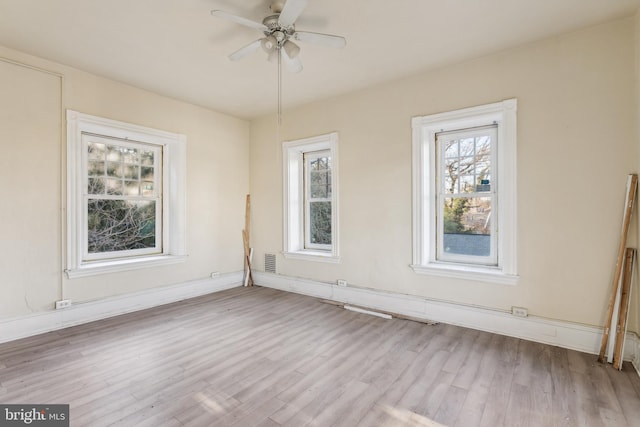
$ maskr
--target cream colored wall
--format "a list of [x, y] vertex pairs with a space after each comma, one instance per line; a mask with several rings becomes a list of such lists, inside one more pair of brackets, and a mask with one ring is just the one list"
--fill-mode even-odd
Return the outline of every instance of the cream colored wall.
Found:
[[41, 310], [57, 298], [61, 282], [60, 272], [60, 154], [60, 121], [61, 77], [14, 64], [0, 61], [0, 174], [0, 193], [3, 197], [0, 207], [0, 287], [2, 294], [0, 301], [0, 315], [7, 316]]
[[[635, 140], [640, 142], [640, 9], [635, 16], [635, 82], [634, 91], [636, 104], [635, 106], [636, 129]], [[640, 268], [638, 268], [638, 256], [637, 254], [634, 282], [632, 282], [632, 291], [628, 322], [628, 329], [640, 334], [640, 291], [638, 291], [640, 272]], [[636, 215], [635, 230], [636, 242], [640, 241], [640, 226], [636, 226], [640, 223], [640, 209], [636, 205], [635, 215]], [[638, 168], [640, 171], [640, 158], [638, 158]]]
[[[244, 225], [244, 201], [249, 189], [249, 122], [161, 96], [5, 48], [0, 48], [0, 94], [0, 147], [0, 187], [3, 200], [0, 210], [0, 286], [2, 290], [0, 301], [0, 318], [19, 316], [53, 309], [55, 300], [65, 297], [76, 303], [204, 278], [214, 271], [224, 273], [242, 270], [242, 247], [240, 233]], [[63, 277], [64, 195], [64, 149], [66, 142], [61, 131], [65, 108], [90, 114], [187, 135], [187, 261], [181, 264], [69, 280]], [[7, 60], [51, 71], [60, 76], [5, 62]]]
[[[634, 84], [634, 18], [628, 18], [433, 71], [352, 94], [285, 111], [280, 139], [289, 140], [337, 131], [339, 135], [340, 175], [340, 232], [341, 264], [330, 264], [283, 259], [282, 252], [282, 176], [281, 145], [276, 139], [275, 119], [270, 115], [251, 122], [251, 185], [256, 269], [263, 268], [263, 253], [276, 253], [279, 274], [332, 282], [339, 278], [354, 286], [384, 290], [506, 311], [513, 305], [527, 307], [532, 315], [593, 325], [603, 325], [620, 230], [626, 175], [638, 170]], [[412, 259], [411, 117], [419, 116], [488, 103], [515, 97], [518, 101], [518, 241], [519, 285], [510, 286], [416, 275], [409, 267]]]
[[[79, 302], [207, 277], [212, 271], [229, 272], [242, 269], [240, 232], [244, 219], [244, 196], [251, 187], [253, 212], [252, 243], [255, 248], [255, 267], [261, 270], [264, 253], [277, 253], [278, 273], [332, 282], [340, 277], [354, 285], [504, 310], [513, 305], [528, 307], [532, 315], [595, 325], [603, 323], [619, 232], [626, 175], [638, 169], [636, 104], [640, 96], [634, 89], [640, 75], [634, 70], [636, 18], [629, 18], [566, 35], [285, 112], [281, 139], [288, 140], [337, 131], [340, 136], [340, 239], [342, 262], [336, 265], [283, 259], [282, 254], [282, 213], [281, 146], [276, 140], [275, 118], [266, 117], [247, 122], [0, 47], [0, 57], [54, 72], [52, 74], [0, 61], [1, 98], [0, 103], [0, 189], [4, 197], [0, 212], [0, 319], [53, 309], [53, 302], [62, 297]], [[64, 147], [62, 114], [65, 108], [188, 135], [188, 260], [184, 264], [71, 280], [63, 279], [63, 197]], [[415, 275], [411, 270], [411, 117], [493, 102], [518, 97], [519, 285], [507, 286]], [[640, 331], [637, 291], [630, 329]]]

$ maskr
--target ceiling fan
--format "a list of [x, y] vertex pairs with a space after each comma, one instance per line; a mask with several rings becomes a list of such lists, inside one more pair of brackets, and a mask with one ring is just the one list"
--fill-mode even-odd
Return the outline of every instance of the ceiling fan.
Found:
[[346, 38], [339, 36], [314, 32], [296, 31], [295, 22], [306, 6], [308, 0], [274, 0], [270, 7], [272, 14], [264, 18], [261, 23], [221, 10], [212, 10], [211, 15], [262, 31], [264, 37], [256, 40], [229, 55], [229, 59], [234, 61], [239, 60], [261, 48], [268, 54], [268, 61], [278, 61], [280, 56], [292, 72], [298, 72], [302, 70], [302, 65], [298, 55], [301, 48], [291, 40], [311, 43], [334, 48], [342, 48], [346, 46]]

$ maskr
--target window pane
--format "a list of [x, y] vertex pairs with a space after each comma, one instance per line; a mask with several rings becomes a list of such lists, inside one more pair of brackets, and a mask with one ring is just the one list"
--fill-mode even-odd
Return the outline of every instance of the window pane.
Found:
[[491, 147], [491, 137], [487, 135], [476, 138], [476, 151], [477, 155], [481, 155], [485, 154], [489, 152]]
[[475, 192], [475, 179], [474, 175], [464, 175], [459, 177], [459, 193], [470, 193]]
[[491, 184], [490, 175], [485, 175], [487, 176], [478, 176], [478, 179], [476, 183], [476, 189], [475, 191], [479, 193], [484, 192], [490, 192], [491, 190]]
[[331, 202], [324, 202], [311, 202], [309, 207], [310, 213], [309, 217], [310, 225], [310, 243], [315, 244], [331, 244]]
[[106, 154], [107, 156], [107, 160], [116, 162], [120, 162], [122, 159], [122, 151], [121, 147], [115, 146], [107, 146], [107, 150]]
[[120, 163], [111, 162], [107, 162], [107, 174], [108, 176], [117, 177], [122, 177], [123, 171], [122, 164]]
[[473, 156], [466, 156], [458, 158], [457, 164], [457, 171], [459, 175], [470, 174], [474, 173], [475, 160]]
[[472, 137], [455, 138], [455, 134], [443, 137], [438, 139], [442, 153], [442, 168], [440, 172], [443, 186], [442, 191], [446, 194], [485, 192], [491, 192], [491, 151], [492, 143], [490, 135], [483, 135]]
[[145, 196], [153, 196], [154, 194], [154, 183], [145, 181], [146, 182], [142, 182], [141, 187], [142, 195]]
[[455, 197], [448, 197], [443, 200], [444, 204], [443, 235], [443, 249], [445, 253], [478, 256], [490, 256], [492, 197], [473, 198]]
[[114, 195], [122, 195], [123, 193], [123, 184], [121, 180], [117, 179], [105, 179], [106, 185], [107, 194]]
[[312, 170], [310, 174], [311, 184], [312, 185], [322, 185], [327, 183], [328, 179], [328, 175], [326, 171], [318, 171]]
[[312, 198], [324, 198], [328, 197], [329, 189], [327, 185], [311, 185], [310, 190], [311, 195], [309, 196]]
[[96, 178], [89, 178], [88, 180], [88, 184], [87, 193], [90, 194], [104, 194], [105, 192], [105, 181], [104, 179]]
[[91, 160], [104, 160], [105, 152], [105, 145], [103, 144], [93, 142], [89, 142], [88, 145], [88, 159]]
[[88, 174], [91, 176], [103, 176], [105, 172], [104, 162], [102, 161], [89, 161], [88, 166]]
[[137, 181], [133, 181], [125, 180], [124, 184], [125, 186], [125, 194], [131, 196], [138, 196], [139, 194], [139, 182]]
[[475, 140], [471, 137], [472, 138], [463, 138], [459, 140], [459, 146], [460, 151], [459, 155], [462, 156], [473, 156], [475, 150], [475, 146], [474, 144]]
[[149, 166], [153, 166], [154, 164], [154, 152], [152, 151], [141, 151], [140, 153], [141, 163], [142, 165]]
[[487, 179], [490, 173], [490, 162], [485, 160], [480, 160], [476, 161], [476, 173], [480, 179]]
[[458, 148], [459, 146], [456, 139], [452, 140], [450, 139], [444, 141], [445, 146], [444, 149], [444, 154], [446, 158], [457, 157], [459, 156]]
[[141, 179], [146, 180], [150, 180], [151, 182], [154, 178], [154, 168], [152, 167], [142, 167], [141, 170]]
[[90, 254], [95, 253], [121, 251], [136, 249], [153, 248], [156, 244], [156, 203], [152, 201], [99, 200], [89, 200], [87, 216], [88, 222], [88, 250]]
[[331, 176], [330, 171], [327, 170], [323, 171], [311, 171], [310, 176], [310, 198], [326, 198], [331, 197]]
[[129, 149], [125, 149], [123, 155], [123, 161], [126, 163], [136, 164], [139, 163], [139, 155], [138, 150], [130, 148]]
[[139, 167], [134, 165], [126, 165], [125, 163], [124, 168], [124, 177], [128, 179], [138, 179], [139, 169]]
[[322, 171], [326, 170], [330, 168], [330, 158], [328, 157], [321, 157], [315, 159], [310, 162], [311, 170], [314, 171]]

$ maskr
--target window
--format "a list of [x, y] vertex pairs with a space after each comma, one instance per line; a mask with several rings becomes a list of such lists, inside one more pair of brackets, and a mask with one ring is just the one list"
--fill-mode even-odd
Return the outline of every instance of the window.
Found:
[[494, 151], [491, 147], [496, 145], [496, 125], [491, 126], [436, 134], [436, 217], [436, 260], [497, 266], [495, 216], [492, 208], [497, 206], [496, 184], [492, 186], [491, 174], [495, 171]]
[[86, 115], [68, 110], [67, 115], [67, 274], [70, 278], [182, 261], [185, 255], [184, 233], [185, 225], [185, 164], [186, 140], [184, 136]]
[[162, 253], [162, 189], [160, 177], [162, 173], [161, 161], [162, 151], [160, 146], [140, 144], [116, 139], [109, 139], [89, 134], [82, 134], [82, 150], [87, 157], [85, 179], [87, 190], [83, 197], [83, 213], [86, 212], [87, 227], [81, 231], [86, 232], [86, 246], [83, 256], [84, 260], [107, 259], [141, 255]]
[[331, 183], [332, 161], [330, 150], [303, 153], [305, 171], [304, 175], [305, 211], [305, 249], [331, 250], [332, 238], [332, 190]]
[[290, 258], [335, 262], [339, 261], [338, 254], [337, 155], [337, 133], [283, 143], [284, 191], [284, 230], [284, 256]]
[[418, 273], [510, 284], [517, 282], [516, 260], [516, 99], [413, 119], [414, 205], [413, 219], [414, 229], [414, 250], [413, 269]]

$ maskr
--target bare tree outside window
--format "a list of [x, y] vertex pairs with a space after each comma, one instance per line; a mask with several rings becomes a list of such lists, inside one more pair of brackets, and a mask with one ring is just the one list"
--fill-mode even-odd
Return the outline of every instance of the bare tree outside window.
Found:
[[472, 131], [451, 132], [438, 136], [441, 167], [441, 180], [442, 225], [443, 251], [448, 253], [481, 256], [489, 256], [493, 201], [492, 188], [493, 183], [492, 156], [492, 132]]
[[412, 118], [413, 246], [412, 268], [416, 273], [508, 284], [517, 284], [517, 140], [517, 99], [510, 99], [492, 103]]
[[139, 201], [107, 200], [90, 200], [88, 206], [88, 253], [96, 253], [120, 251], [149, 248], [154, 248], [156, 244], [155, 227], [156, 223], [155, 202]]
[[160, 222], [159, 215], [160, 199], [156, 183], [159, 151], [129, 144], [125, 145], [87, 142], [87, 249], [89, 254], [94, 254], [157, 248], [158, 243], [157, 226]]
[[305, 154], [306, 175], [306, 181], [308, 208], [308, 213], [307, 217], [309, 234], [308, 240], [311, 245], [331, 245], [332, 241], [331, 219], [332, 211], [331, 200], [332, 194], [331, 171], [332, 167], [331, 162], [331, 158], [326, 151], [321, 152], [314, 152]]

